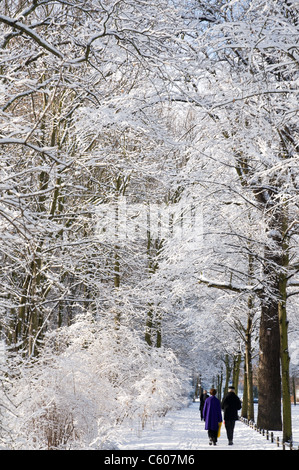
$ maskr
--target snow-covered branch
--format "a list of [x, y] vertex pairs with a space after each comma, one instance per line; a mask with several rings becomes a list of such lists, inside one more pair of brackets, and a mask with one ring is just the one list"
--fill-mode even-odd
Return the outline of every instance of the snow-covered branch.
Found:
[[32, 150], [39, 153], [47, 156], [56, 163], [61, 166], [61, 169], [65, 169], [72, 163], [68, 163], [58, 160], [55, 155], [55, 150], [48, 147], [40, 147], [27, 141], [26, 139], [8, 138], [3, 138], [1, 139], [0, 140], [0, 145], [19, 145], [27, 147]]
[[198, 281], [199, 284], [204, 284], [211, 288], [215, 288], [218, 289], [231, 291], [239, 293], [249, 293], [260, 294], [263, 292], [263, 288], [262, 288], [257, 285], [238, 285], [234, 284], [231, 282], [227, 283], [221, 282], [214, 280], [208, 279], [201, 276]]
[[2, 23], [12, 27], [13, 28], [28, 36], [32, 39], [40, 46], [58, 58], [63, 59], [63, 55], [57, 48], [52, 45], [37, 33], [30, 27], [19, 21], [4, 15], [0, 15], [0, 23]]

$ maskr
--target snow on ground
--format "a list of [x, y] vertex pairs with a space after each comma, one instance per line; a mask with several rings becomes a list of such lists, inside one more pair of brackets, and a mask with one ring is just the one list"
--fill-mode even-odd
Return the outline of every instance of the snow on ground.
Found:
[[[141, 431], [131, 430], [119, 445], [119, 450], [282, 450], [282, 446], [278, 447], [264, 436], [240, 421], [236, 422], [234, 437], [234, 445], [229, 447], [224, 426], [222, 424], [221, 435], [216, 446], [209, 446], [207, 432], [204, 428], [204, 421], [201, 421], [199, 411], [199, 405], [197, 401], [186, 408], [168, 413], [164, 419], [153, 425], [148, 424], [145, 429]], [[299, 405], [292, 407], [293, 433], [293, 439], [298, 449], [299, 441]], [[281, 433], [275, 431], [273, 436], [280, 436], [281, 442]]]

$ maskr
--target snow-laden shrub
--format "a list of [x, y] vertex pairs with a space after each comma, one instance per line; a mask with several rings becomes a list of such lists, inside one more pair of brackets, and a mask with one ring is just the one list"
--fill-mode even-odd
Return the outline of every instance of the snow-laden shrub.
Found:
[[17, 406], [17, 419], [14, 426], [15, 447], [33, 449], [105, 448], [109, 445], [115, 445], [121, 435], [121, 429], [129, 420], [143, 427], [147, 420], [156, 416], [162, 416], [170, 409], [181, 405], [185, 391], [181, 376], [182, 372], [173, 353], [163, 348], [151, 348], [133, 332], [126, 327], [111, 325], [94, 321], [91, 316], [78, 319], [72, 326], [63, 328], [48, 335], [43, 353], [41, 357], [20, 367], [20, 376], [13, 381], [14, 402]]

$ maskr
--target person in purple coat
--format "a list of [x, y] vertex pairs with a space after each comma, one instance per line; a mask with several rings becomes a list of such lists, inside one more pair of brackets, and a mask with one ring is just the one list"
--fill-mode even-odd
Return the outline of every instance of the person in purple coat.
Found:
[[216, 389], [210, 389], [210, 396], [205, 401], [203, 412], [203, 416], [205, 423], [205, 428], [208, 432], [209, 442], [210, 445], [216, 445], [217, 441], [217, 437], [219, 424], [222, 420], [221, 406], [220, 402], [218, 398], [216, 398], [216, 393], [217, 393]]

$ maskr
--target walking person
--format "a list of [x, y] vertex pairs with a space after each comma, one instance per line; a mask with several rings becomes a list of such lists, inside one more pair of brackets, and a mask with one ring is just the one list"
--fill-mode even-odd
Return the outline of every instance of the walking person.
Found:
[[217, 441], [217, 437], [219, 425], [222, 421], [221, 404], [219, 400], [216, 396], [217, 390], [212, 388], [210, 391], [210, 395], [205, 401], [203, 412], [203, 416], [205, 423], [205, 428], [208, 432], [209, 442], [210, 445], [216, 445]]
[[238, 412], [241, 408], [241, 402], [239, 398], [235, 393], [235, 389], [233, 386], [229, 386], [227, 395], [223, 398], [221, 406], [224, 411], [224, 421], [229, 445], [233, 445], [233, 437], [235, 425], [235, 421], [239, 420]]
[[201, 416], [201, 420], [203, 420], [203, 410], [205, 401], [208, 397], [209, 396], [207, 392], [207, 390], [203, 390], [203, 393], [201, 393], [200, 398], [200, 406], [199, 408]]

